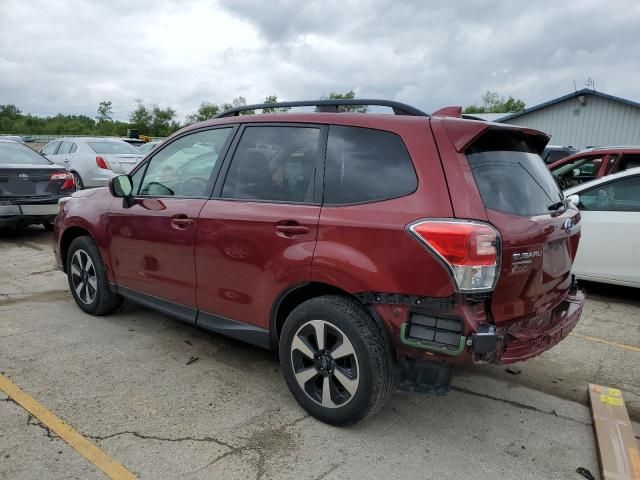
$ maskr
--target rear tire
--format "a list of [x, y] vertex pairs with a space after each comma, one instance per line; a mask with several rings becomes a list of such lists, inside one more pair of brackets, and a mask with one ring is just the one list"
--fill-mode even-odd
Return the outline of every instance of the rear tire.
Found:
[[98, 249], [93, 239], [88, 236], [82, 236], [73, 240], [67, 253], [66, 268], [70, 290], [77, 304], [84, 312], [94, 315], [104, 315], [112, 312], [119, 307], [122, 302], [122, 297], [111, 291], [105, 268]]
[[80, 176], [77, 172], [72, 172], [73, 177], [76, 188], [76, 190], [80, 190], [84, 189], [84, 185], [82, 180]]
[[280, 361], [284, 377], [291, 392], [301, 406], [314, 417], [326, 423], [343, 426], [353, 424], [374, 413], [383, 407], [394, 391], [393, 368], [391, 349], [382, 330], [361, 304], [351, 298], [340, 296], [324, 296], [308, 300], [294, 309], [287, 319], [282, 329], [279, 345]]

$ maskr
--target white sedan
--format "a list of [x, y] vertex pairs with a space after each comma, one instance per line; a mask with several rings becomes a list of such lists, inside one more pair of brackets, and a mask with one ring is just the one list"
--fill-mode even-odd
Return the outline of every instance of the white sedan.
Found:
[[580, 279], [627, 286], [640, 287], [640, 168], [633, 168], [572, 187], [564, 191], [565, 197], [577, 205], [581, 212], [582, 220], [582, 234], [576, 259], [573, 265], [573, 273]]

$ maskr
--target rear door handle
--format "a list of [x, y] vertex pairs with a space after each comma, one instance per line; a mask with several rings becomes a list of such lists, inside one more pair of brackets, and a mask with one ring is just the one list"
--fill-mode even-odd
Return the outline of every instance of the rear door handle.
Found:
[[310, 229], [309, 227], [301, 225], [297, 222], [290, 222], [292, 223], [281, 224], [277, 224], [275, 227], [276, 234], [279, 236], [289, 238], [295, 238], [301, 235], [309, 233]]
[[176, 229], [180, 230], [184, 230], [194, 223], [194, 220], [183, 214], [174, 215], [171, 219], [171, 226]]

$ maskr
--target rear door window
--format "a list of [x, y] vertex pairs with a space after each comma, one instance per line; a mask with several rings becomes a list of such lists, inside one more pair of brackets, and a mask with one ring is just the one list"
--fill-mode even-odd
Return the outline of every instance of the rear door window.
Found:
[[616, 180], [593, 188], [579, 194], [580, 202], [579, 206], [581, 210], [594, 211], [605, 211], [640, 212], [640, 176], [634, 176]]
[[352, 204], [379, 201], [408, 195], [416, 190], [418, 182], [411, 158], [401, 137], [391, 132], [365, 128], [331, 125], [329, 131], [326, 156], [324, 202], [328, 204]]
[[245, 128], [232, 159], [222, 192], [222, 197], [227, 198], [296, 203], [309, 203], [313, 202], [316, 169], [320, 153], [320, 128], [303, 126], [250, 126]]
[[485, 207], [490, 209], [527, 217], [549, 213], [549, 207], [561, 201], [563, 196], [540, 156], [527, 143], [523, 135], [506, 135], [501, 132], [489, 132], [467, 150], [467, 156]]
[[61, 143], [60, 141], [55, 141], [48, 144], [42, 149], [41, 153], [45, 155], [54, 155], [56, 152], [58, 148]]
[[73, 145], [73, 142], [65, 141], [63, 141], [59, 148], [57, 153], [58, 155], [71, 153], [70, 152], [70, 151]]
[[640, 167], [640, 154], [623, 154], [622, 158], [620, 161], [618, 170], [620, 171], [638, 167]]

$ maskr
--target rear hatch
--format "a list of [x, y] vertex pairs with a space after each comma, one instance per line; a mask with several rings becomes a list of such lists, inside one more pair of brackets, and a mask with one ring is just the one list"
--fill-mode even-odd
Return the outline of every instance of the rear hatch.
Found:
[[580, 215], [578, 209], [563, 200], [563, 196], [539, 154], [541, 146], [539, 140], [533, 141], [531, 136], [516, 129], [487, 129], [465, 152], [483, 202], [489, 222], [499, 231], [501, 238], [501, 257], [500, 274], [491, 298], [491, 313], [496, 324], [505, 324], [511, 321], [531, 318], [555, 308], [566, 296], [571, 286], [571, 270], [580, 234]]
[[115, 173], [125, 174], [129, 172], [144, 156], [138, 149], [123, 141], [117, 140], [105, 140], [88, 141], [88, 144], [96, 154], [96, 163], [100, 166], [105, 164]]

